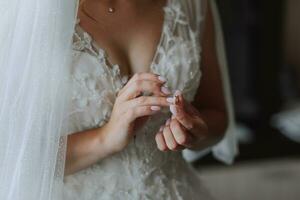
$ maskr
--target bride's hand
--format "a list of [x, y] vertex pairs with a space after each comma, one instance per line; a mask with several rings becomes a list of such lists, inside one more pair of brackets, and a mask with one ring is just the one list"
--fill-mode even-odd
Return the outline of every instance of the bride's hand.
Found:
[[157, 146], [161, 151], [165, 151], [169, 150], [174, 151], [182, 150], [186, 148], [190, 148], [191, 149], [198, 146], [206, 137], [208, 132], [208, 128], [197, 109], [193, 105], [186, 101], [184, 99], [180, 91], [176, 91], [174, 96], [177, 96], [178, 102], [174, 103], [170, 106], [170, 110], [172, 114], [172, 118], [167, 120], [165, 125], [162, 126], [159, 131], [156, 135], [155, 139], [156, 139]]
[[[163, 77], [150, 73], [138, 73], [133, 76], [127, 83], [118, 93], [112, 112], [109, 122], [103, 126], [104, 131], [102, 131], [104, 144], [114, 153], [120, 151], [126, 147], [134, 135], [135, 130], [137, 121], [140, 123], [138, 120], [148, 116], [153, 115], [159, 111], [161, 107], [168, 106], [172, 103], [167, 102], [167, 96], [171, 94], [167, 88], [162, 85], [167, 81]], [[152, 94], [152, 96], [141, 96], [143, 92], [146, 92]]]

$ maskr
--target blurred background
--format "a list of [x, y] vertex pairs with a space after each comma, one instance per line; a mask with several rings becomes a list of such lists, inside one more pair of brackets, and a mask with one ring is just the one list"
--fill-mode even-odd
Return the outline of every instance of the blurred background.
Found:
[[227, 166], [217, 161], [210, 155], [194, 163], [199, 169], [202, 177], [208, 184], [215, 198], [225, 200], [295, 200], [300, 199], [300, 0], [217, 0], [222, 22], [225, 39], [230, 77], [237, 123], [236, 132], [239, 138], [239, 146], [240, 152], [235, 164], [231, 166]]

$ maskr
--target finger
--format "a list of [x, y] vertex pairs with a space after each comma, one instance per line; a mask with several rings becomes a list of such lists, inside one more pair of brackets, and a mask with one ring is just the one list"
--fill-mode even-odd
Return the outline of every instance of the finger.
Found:
[[174, 138], [169, 126], [165, 126], [163, 130], [163, 133], [164, 139], [168, 148], [169, 149], [173, 151], [174, 151], [178, 150], [179, 146], [179, 144], [177, 144], [175, 138]]
[[170, 128], [175, 140], [178, 144], [183, 146], [188, 147], [190, 146], [191, 138], [191, 136], [184, 127], [183, 128], [177, 120], [178, 119], [172, 119], [170, 123]]
[[[178, 96], [178, 102], [175, 103], [177, 104], [170, 105], [170, 110], [173, 115], [185, 128], [189, 130], [193, 129], [193, 119], [185, 110], [184, 104], [184, 100], [182, 95], [180, 91], [177, 90], [174, 94]], [[175, 99], [174, 101], [176, 101]]]
[[165, 123], [165, 126], [169, 126], [170, 124], [170, 120], [172, 119], [168, 119]]
[[118, 94], [121, 95], [133, 82], [137, 81], [146, 80], [156, 82], [162, 84], [166, 82], [168, 80], [164, 77], [156, 74], [146, 72], [144, 73], [135, 73], [129, 80], [124, 87], [120, 90]]
[[155, 114], [162, 109], [158, 106], [138, 106], [133, 108], [132, 108], [125, 112], [125, 120], [129, 120], [129, 122], [133, 122], [136, 119], [141, 117], [148, 116]]
[[135, 98], [127, 102], [125, 102], [125, 106], [129, 108], [132, 108], [138, 106], [157, 106], [166, 107], [170, 106], [171, 103], [168, 102], [166, 97], [147, 96], [146, 96], [141, 96], [137, 98]]
[[164, 151], [168, 150], [166, 143], [163, 136], [163, 132], [161, 131], [163, 131], [163, 127], [161, 127], [159, 132], [156, 134], [155, 138], [157, 145], [158, 149], [162, 151]]
[[181, 125], [185, 127], [188, 130], [192, 130], [193, 128], [193, 120], [191, 116], [187, 113], [185, 112], [183, 108], [181, 108], [178, 106], [174, 105], [170, 105], [170, 110], [173, 115], [173, 117], [179, 121]]
[[167, 81], [168, 80], [164, 77], [157, 74], [152, 73], [148, 72], [141, 72], [139, 73], [135, 73], [132, 77], [128, 82], [130, 85], [130, 82], [138, 80], [145, 80], [156, 81], [161, 82], [163, 83]]
[[119, 94], [118, 93], [118, 98], [122, 101], [126, 101], [137, 97], [137, 96], [141, 95], [142, 92], [146, 92], [152, 94], [156, 96], [166, 96], [171, 94], [170, 90], [166, 87], [159, 83], [153, 81], [143, 80], [138, 80], [129, 85], [129, 87], [124, 90], [123, 93]]

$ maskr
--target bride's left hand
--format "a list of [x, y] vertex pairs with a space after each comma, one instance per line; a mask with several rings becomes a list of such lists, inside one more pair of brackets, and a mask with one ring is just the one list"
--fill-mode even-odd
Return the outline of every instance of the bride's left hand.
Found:
[[156, 134], [155, 139], [159, 150], [164, 151], [170, 150], [173, 151], [183, 150], [183, 149], [187, 148], [191, 149], [196, 148], [204, 141], [208, 134], [208, 129], [207, 125], [201, 116], [198, 110], [190, 103], [184, 100], [183, 96], [180, 91], [176, 91], [174, 96], [177, 96], [178, 101], [176, 104], [175, 102], [170, 106], [170, 110], [172, 114], [172, 118], [167, 120], [165, 124], [160, 129], [158, 133]]

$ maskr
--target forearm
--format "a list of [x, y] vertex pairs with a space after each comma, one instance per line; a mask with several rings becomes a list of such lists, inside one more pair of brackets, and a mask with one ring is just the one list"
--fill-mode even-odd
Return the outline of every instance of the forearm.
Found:
[[214, 23], [214, 18], [211, 6], [209, 2], [208, 6], [204, 24], [203, 29], [203, 33], [200, 46], [202, 47], [201, 58], [200, 70], [202, 71], [202, 75], [200, 85], [198, 89], [197, 94], [193, 103], [194, 107], [199, 111], [200, 115], [207, 127], [206, 128], [207, 130], [203, 133], [207, 135], [204, 140], [197, 145], [196, 149], [204, 149], [214, 145], [220, 141], [223, 137], [226, 131], [228, 123], [228, 113], [226, 106], [224, 86], [223, 77], [220, 62], [218, 58], [216, 40], [217, 36]]
[[72, 134], [68, 136], [67, 148], [66, 159], [65, 174], [67, 175], [71, 174], [88, 167], [94, 164], [100, 160], [108, 156], [112, 153], [105, 143], [103, 135], [105, 130], [103, 126], [101, 128], [84, 131]]
[[208, 148], [216, 144], [222, 139], [225, 134], [227, 128], [228, 122], [228, 118], [225, 111], [209, 109], [199, 109], [200, 115], [207, 127], [207, 131], [205, 135], [203, 140], [199, 142], [196, 146], [190, 149], [193, 150], [203, 150]]

